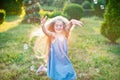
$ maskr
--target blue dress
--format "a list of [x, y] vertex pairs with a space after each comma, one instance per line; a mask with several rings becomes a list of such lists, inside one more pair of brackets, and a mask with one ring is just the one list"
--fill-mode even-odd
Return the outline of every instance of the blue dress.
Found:
[[68, 50], [67, 39], [66, 38], [62, 41], [57, 38], [56, 38], [54, 42], [52, 44], [51, 42], [50, 51], [48, 62], [47, 71], [47, 76], [53, 80], [76, 80], [76, 74], [70, 61], [68, 57]]

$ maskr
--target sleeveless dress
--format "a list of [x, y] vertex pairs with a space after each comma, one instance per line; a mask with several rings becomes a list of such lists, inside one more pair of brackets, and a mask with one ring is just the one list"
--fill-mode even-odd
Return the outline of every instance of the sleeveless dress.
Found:
[[57, 38], [56, 38], [54, 42], [52, 43], [51, 43], [49, 56], [47, 70], [47, 76], [53, 80], [76, 80], [76, 74], [70, 61], [68, 57], [68, 50], [67, 39], [66, 38], [62, 41]]

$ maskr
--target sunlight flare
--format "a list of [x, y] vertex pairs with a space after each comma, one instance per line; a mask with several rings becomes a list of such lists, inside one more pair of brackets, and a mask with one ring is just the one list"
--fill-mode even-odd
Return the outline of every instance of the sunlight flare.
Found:
[[11, 22], [5, 22], [7, 21], [3, 22], [4, 23], [0, 25], [0, 32], [4, 32], [9, 30], [10, 29], [14, 28], [15, 27], [19, 24], [20, 21], [21, 23], [21, 19], [16, 20]]

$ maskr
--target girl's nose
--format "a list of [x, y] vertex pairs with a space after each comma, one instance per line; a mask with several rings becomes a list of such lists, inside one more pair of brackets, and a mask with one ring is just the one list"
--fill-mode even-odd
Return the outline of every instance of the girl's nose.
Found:
[[58, 25], [58, 29], [59, 28], [62, 26]]

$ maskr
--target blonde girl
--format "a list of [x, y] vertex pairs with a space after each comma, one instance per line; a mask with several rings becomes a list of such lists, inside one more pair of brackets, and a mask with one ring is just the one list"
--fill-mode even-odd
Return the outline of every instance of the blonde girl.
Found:
[[72, 65], [68, 57], [68, 39], [71, 28], [75, 25], [81, 26], [82, 24], [82, 22], [75, 19], [71, 19], [70, 21], [65, 18], [61, 16], [56, 16], [58, 17], [55, 17], [51, 19], [47, 20], [47, 17], [43, 17], [41, 20], [41, 26], [43, 31], [47, 37], [48, 39], [48, 52], [47, 69], [47, 75], [50, 79], [55, 80], [75, 80], [76, 78], [76, 74]]

